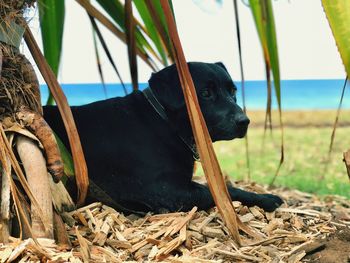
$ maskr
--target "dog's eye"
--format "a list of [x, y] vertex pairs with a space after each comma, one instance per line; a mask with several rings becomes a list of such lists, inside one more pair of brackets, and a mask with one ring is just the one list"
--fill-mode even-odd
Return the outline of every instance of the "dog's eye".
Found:
[[236, 94], [237, 90], [234, 88], [230, 87], [229, 86], [228, 91], [231, 96], [236, 96]]
[[210, 98], [212, 95], [212, 91], [211, 93], [210, 89], [202, 89], [201, 92], [201, 96], [205, 98]]

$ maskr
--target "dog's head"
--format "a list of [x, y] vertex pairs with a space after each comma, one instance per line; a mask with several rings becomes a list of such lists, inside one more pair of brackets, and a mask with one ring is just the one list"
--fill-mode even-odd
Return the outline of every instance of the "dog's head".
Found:
[[[200, 106], [210, 134], [213, 141], [226, 140], [230, 140], [244, 137], [248, 128], [249, 120], [240, 107], [236, 104], [236, 88], [230, 76], [225, 67], [222, 63], [210, 63], [190, 62], [188, 64], [195, 86]], [[155, 95], [164, 108], [170, 120], [182, 133], [191, 134], [191, 130], [184, 98], [175, 64], [164, 69], [156, 73], [152, 74], [149, 84]]]

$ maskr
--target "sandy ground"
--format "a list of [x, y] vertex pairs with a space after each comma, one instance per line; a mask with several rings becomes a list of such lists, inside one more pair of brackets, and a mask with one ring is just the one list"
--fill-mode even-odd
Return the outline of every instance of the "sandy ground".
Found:
[[[324, 127], [333, 126], [336, 118], [336, 110], [318, 110], [300, 111], [296, 111], [282, 111], [282, 119], [285, 126], [292, 127], [305, 127], [309, 126]], [[250, 110], [246, 112], [251, 121], [250, 127], [263, 127], [265, 119], [265, 111], [260, 110], [258, 111]], [[350, 110], [341, 110], [339, 117], [339, 126], [350, 126]], [[273, 126], [279, 126], [279, 116], [278, 111], [274, 110], [272, 113], [272, 122]]]

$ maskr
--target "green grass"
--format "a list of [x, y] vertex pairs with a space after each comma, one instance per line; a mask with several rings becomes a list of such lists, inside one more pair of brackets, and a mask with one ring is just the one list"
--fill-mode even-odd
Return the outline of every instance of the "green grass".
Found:
[[[338, 128], [332, 154], [327, 169], [325, 169], [328, 152], [332, 128], [328, 127], [319, 128], [315, 127], [307, 127], [297, 128], [285, 127], [285, 161], [275, 182], [276, 186], [283, 186], [313, 193], [322, 194], [336, 194], [345, 196], [350, 198], [350, 183], [343, 160], [342, 153], [350, 148], [350, 127], [346, 127]], [[267, 133], [263, 147], [263, 128], [255, 127], [250, 129], [248, 134], [251, 169], [251, 179], [256, 182], [266, 184], [270, 183], [278, 166], [280, 155], [280, 131], [276, 128], [271, 135]], [[243, 139], [227, 142], [218, 142], [214, 144], [216, 151], [223, 173], [228, 175], [235, 180], [247, 179], [247, 174], [245, 152], [245, 144]], [[198, 169], [198, 174], [203, 174], [202, 170]]]

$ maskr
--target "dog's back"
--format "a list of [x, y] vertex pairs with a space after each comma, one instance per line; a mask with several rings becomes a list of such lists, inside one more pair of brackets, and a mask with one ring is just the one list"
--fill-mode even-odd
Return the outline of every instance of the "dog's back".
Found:
[[[81, 141], [88, 168], [89, 176], [98, 186], [110, 194], [110, 196], [121, 203], [125, 200], [129, 200], [127, 204], [130, 208], [130, 200], [138, 200], [137, 192], [145, 192], [156, 190], [161, 194], [162, 190], [158, 189], [157, 182], [164, 180], [171, 182], [176, 180], [187, 183], [191, 182], [193, 163], [192, 155], [179, 139], [169, 125], [163, 121], [147, 101], [141, 91], [137, 91], [124, 97], [120, 97], [92, 103], [87, 105], [71, 107]], [[56, 106], [44, 106], [44, 117], [69, 150], [69, 143], [64, 126]], [[181, 177], [177, 176], [182, 173]]]

